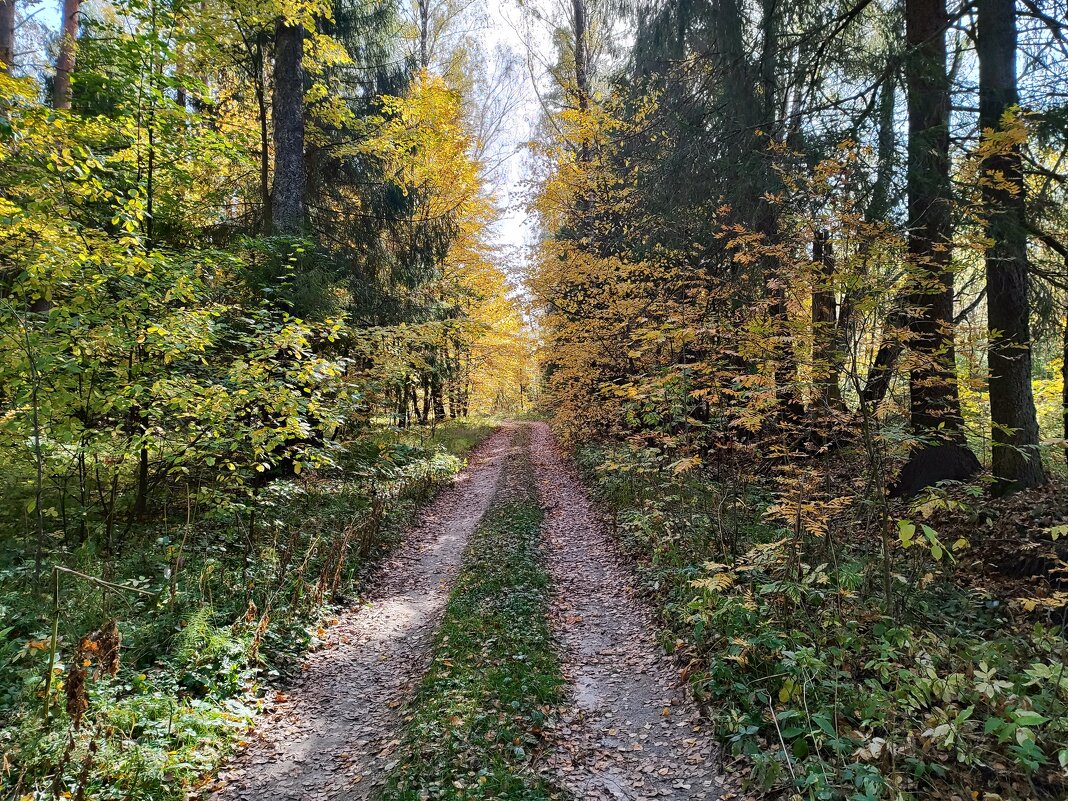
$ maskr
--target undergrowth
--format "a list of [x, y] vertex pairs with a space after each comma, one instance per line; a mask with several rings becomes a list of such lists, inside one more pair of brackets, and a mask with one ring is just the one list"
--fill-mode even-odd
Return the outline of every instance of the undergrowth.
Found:
[[436, 641], [432, 662], [412, 704], [403, 755], [384, 796], [389, 801], [416, 801], [420, 799], [504, 799], [529, 801], [559, 797], [532, 769], [542, 730], [553, 705], [560, 701], [563, 681], [547, 623], [548, 578], [540, 551], [539, 534], [542, 512], [535, 497], [532, 472], [524, 457], [514, 456], [507, 463], [500, 493], [471, 538]]
[[[215, 512], [174, 519], [173, 509], [131, 530], [115, 554], [88, 546], [55, 549], [56, 563], [93, 579], [61, 573], [58, 650], [51, 683], [49, 721], [43, 720], [53, 614], [49, 588], [33, 582], [32, 567], [11, 553], [0, 559], [0, 798], [39, 799], [58, 797], [160, 801], [183, 798], [247, 730], [265, 688], [297, 667], [300, 654], [316, 645], [333, 613], [357, 592], [363, 567], [393, 546], [415, 509], [463, 465], [459, 458], [493, 429], [489, 422], [456, 423], [438, 427], [432, 436], [409, 432], [375, 432], [349, 444], [336, 471], [267, 483], [251, 502], [230, 501], [225, 516]], [[114, 619], [122, 642], [113, 658], [106, 638]], [[100, 584], [98, 577], [124, 590]]]
[[[801, 479], [789, 484], [739, 472], [724, 477], [697, 467], [680, 471], [660, 448], [625, 445], [585, 448], [579, 456], [602, 502], [614, 512], [619, 537], [637, 560], [646, 587], [659, 600], [665, 626], [665, 646], [677, 653], [686, 676], [732, 754], [740, 756], [746, 783], [753, 790], [785, 790], [806, 799], [1063, 799], [1068, 791], [1068, 687], [1063, 631], [1023, 615], [1021, 607], [954, 575], [952, 552], [970, 548], [966, 540], [943, 544], [934, 530], [903, 520], [894, 528], [888, 565], [877, 541], [865, 536], [863, 507], [835, 499], [849, 493], [848, 487], [809, 488], [803, 503], [787, 503]], [[887, 603], [884, 578], [888, 579], [893, 598]]]

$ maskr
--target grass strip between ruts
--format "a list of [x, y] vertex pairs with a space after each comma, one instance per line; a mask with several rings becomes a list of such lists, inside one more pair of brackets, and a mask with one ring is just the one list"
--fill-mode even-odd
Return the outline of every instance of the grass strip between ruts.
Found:
[[501, 483], [503, 487], [471, 537], [436, 640], [432, 662], [409, 709], [408, 727], [397, 766], [389, 779], [384, 798], [393, 801], [424, 799], [545, 799], [561, 797], [531, 767], [540, 744], [540, 734], [553, 706], [560, 700], [563, 683], [547, 620], [549, 584], [538, 534], [543, 514], [537, 501], [531, 470], [524, 454], [509, 458]]

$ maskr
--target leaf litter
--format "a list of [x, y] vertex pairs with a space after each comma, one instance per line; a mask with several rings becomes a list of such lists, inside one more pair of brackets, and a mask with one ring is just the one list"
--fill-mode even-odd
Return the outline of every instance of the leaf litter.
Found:
[[[430, 504], [396, 553], [377, 571], [364, 602], [347, 610], [327, 633], [325, 648], [308, 655], [299, 678], [273, 701], [246, 748], [217, 775], [212, 801], [301, 801], [377, 799], [390, 772], [396, 768], [410, 699], [428, 666], [433, 641], [469, 537], [498, 493], [503, 464], [516, 443], [517, 426], [505, 425], [473, 452], [469, 468]], [[719, 771], [720, 759], [711, 732], [656, 639], [654, 616], [569, 462], [545, 424], [532, 425], [531, 458], [546, 519], [543, 528], [553, 589], [550, 621], [569, 684], [569, 702], [547, 728], [539, 768], [546, 778], [578, 801], [669, 799], [724, 799], [736, 797]]]
[[533, 436], [533, 457], [541, 501], [546, 513], [543, 533], [548, 542], [549, 571], [553, 582], [552, 625], [562, 652], [564, 672], [571, 685], [571, 700], [550, 737], [550, 751], [544, 768], [561, 787], [582, 801], [661, 799], [716, 799], [730, 797], [718, 768], [720, 761], [713, 737], [696, 704], [680, 685], [677, 672], [656, 641], [654, 615], [637, 592], [634, 578], [623, 561], [616, 545], [597, 515], [579, 479], [545, 424], [536, 424]]

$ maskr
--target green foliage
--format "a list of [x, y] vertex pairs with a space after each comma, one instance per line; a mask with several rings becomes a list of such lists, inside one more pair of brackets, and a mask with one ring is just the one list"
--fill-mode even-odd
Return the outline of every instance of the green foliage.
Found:
[[[419, 446], [381, 433], [348, 446], [338, 457], [347, 470], [321, 471], [312, 479], [274, 482], [259, 490], [252, 505], [231, 503], [225, 516], [217, 506], [208, 517], [138, 525], [118, 560], [87, 543], [55, 555], [89, 575], [107, 574], [113, 583], [150, 590], [149, 598], [106, 591], [68, 577], [61, 595], [59, 659], [53, 684], [55, 716], [47, 727], [42, 724], [43, 678], [47, 669], [49, 613], [43, 597], [19, 590], [32, 576], [32, 566], [12, 562], [0, 572], [0, 589], [6, 625], [0, 646], [0, 749], [11, 769], [3, 778], [4, 793], [50, 796], [52, 786], [91, 797], [132, 800], [182, 798], [225, 754], [246, 729], [271, 681], [294, 669], [303, 650], [314, 645], [336, 606], [358, 590], [362, 566], [390, 547], [417, 505], [463, 464], [440, 445]], [[95, 654], [88, 652], [87, 678], [88, 710], [76, 729], [65, 709], [79, 639], [109, 617], [117, 617], [122, 635], [121, 666], [116, 676], [110, 677]], [[488, 432], [484, 426], [455, 423], [442, 435], [463, 442]]]
[[[463, 421], [470, 410], [524, 394], [530, 349], [503, 273], [491, 259], [484, 239], [494, 216], [458, 94], [426, 76], [409, 92], [409, 66], [397, 53], [400, 29], [394, 4], [201, 2], [193, 15], [178, 3], [122, 0], [79, 13], [71, 108], [55, 109], [36, 80], [0, 71], [0, 478], [6, 490], [0, 508], [0, 796], [153, 799], [183, 798], [247, 725], [265, 685], [292, 668], [334, 608], [358, 590], [362, 568], [389, 546], [414, 508], [462, 466], [461, 457], [490, 429]], [[309, 226], [301, 238], [270, 236], [272, 35], [280, 18], [303, 25]], [[98, 652], [101, 627], [122, 633], [121, 668]], [[48, 576], [61, 578], [54, 610]], [[502, 374], [484, 391], [479, 372]], [[479, 345], [490, 334], [513, 345]]]

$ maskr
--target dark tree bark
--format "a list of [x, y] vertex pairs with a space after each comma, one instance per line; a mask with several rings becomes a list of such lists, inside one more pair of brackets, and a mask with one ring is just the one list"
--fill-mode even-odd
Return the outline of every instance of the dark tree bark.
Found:
[[421, 377], [422, 392], [423, 390], [422, 408], [420, 414], [420, 421], [425, 424], [429, 421], [430, 407], [430, 378], [425, 374]]
[[80, 0], [63, 0], [61, 24], [61, 38], [53, 86], [53, 106], [57, 109], [71, 109], [71, 77], [75, 67], [75, 53], [79, 29]]
[[290, 26], [280, 19], [276, 26], [273, 107], [274, 133], [274, 176], [271, 201], [271, 229], [273, 233], [295, 235], [303, 232], [306, 224], [305, 192], [306, 184], [306, 172], [304, 158], [304, 89], [303, 50], [304, 30], [302, 26]]
[[443, 386], [441, 378], [436, 372], [431, 376], [430, 389], [435, 422], [443, 422], [446, 417], [444, 398]]
[[267, 62], [265, 50], [265, 34], [259, 34], [256, 39], [254, 54], [255, 74], [253, 78], [257, 106], [260, 140], [259, 167], [259, 186], [261, 205], [261, 228], [264, 234], [270, 235], [272, 226], [270, 172], [271, 142], [269, 124], [269, 110], [267, 96]]
[[778, 423], [789, 428], [803, 416], [803, 402], [797, 386], [798, 367], [788, 335], [788, 319], [782, 263], [774, 249], [781, 239], [779, 209], [766, 198], [780, 186], [769, 147], [769, 132], [779, 132], [782, 127], [776, 111], [780, 88], [776, 68], [780, 56], [779, 33], [780, 3], [776, 0], [761, 0], [761, 47], [755, 64], [751, 62], [745, 36], [745, 19], [742, 5], [736, 0], [718, 0], [712, 11], [712, 31], [714, 40], [710, 50], [716, 65], [727, 113], [725, 157], [735, 171], [735, 179], [727, 198], [736, 221], [760, 235], [767, 249], [761, 259], [760, 269], [767, 292], [766, 300], [769, 315], [776, 320], [780, 333], [771, 347], [779, 409]]
[[910, 377], [910, 406], [912, 427], [919, 435], [961, 439], [963, 430], [957, 386], [953, 335], [954, 287], [951, 266], [951, 195], [949, 145], [950, 81], [947, 71], [945, 35], [948, 23], [946, 0], [905, 0], [906, 40], [910, 51], [906, 63], [909, 127], [907, 186], [908, 190], [909, 252], [911, 289], [910, 305], [916, 310], [911, 321], [912, 346], [923, 363], [913, 368]]
[[[1028, 271], [1025, 190], [1020, 149], [1015, 146], [998, 148], [986, 157], [983, 164], [983, 193], [988, 235], [992, 243], [986, 255], [987, 300], [989, 335], [989, 392], [992, 428], [992, 472], [1007, 487], [1033, 487], [1045, 481], [1038, 445], [1039, 434], [1031, 381], [1032, 360], [1029, 321]], [[977, 18], [980, 100], [979, 122], [984, 136], [1001, 128], [1005, 112], [1018, 104], [1016, 68], [1017, 38], [1015, 0], [979, 0]]]
[[865, 219], [869, 222], [884, 222], [889, 218], [892, 207], [891, 189], [897, 142], [894, 115], [896, 103], [896, 91], [894, 75], [888, 75], [881, 87], [879, 99], [879, 130], [877, 140], [877, 171], [870, 202], [865, 210]]
[[888, 392], [894, 373], [896, 364], [904, 348], [904, 335], [909, 323], [908, 316], [902, 308], [896, 308], [889, 315], [883, 328], [880, 346], [867, 376], [861, 395], [862, 403], [873, 410], [881, 404]]
[[588, 110], [590, 94], [589, 85], [588, 42], [587, 44], [588, 30], [585, 0], [573, 0], [574, 48], [575, 73], [578, 108], [583, 111]]
[[811, 313], [813, 333], [813, 356], [814, 386], [816, 391], [815, 402], [819, 409], [842, 408], [840, 384], [841, 358], [836, 334], [837, 318], [837, 307], [833, 284], [835, 269], [833, 248], [826, 231], [818, 231], [814, 237], [813, 248], [814, 278], [812, 290]]
[[446, 362], [449, 367], [448, 391], [449, 399], [449, 417], [454, 420], [459, 416], [460, 404], [461, 362], [461, 352], [459, 344], [457, 344], [455, 356], [451, 356], [447, 348], [446, 351]]
[[0, 65], [0, 71], [9, 72], [14, 59], [15, 20], [16, 0], [0, 0]]
[[430, 4], [429, 0], [418, 0], [419, 28], [419, 66], [425, 70], [429, 68], [430, 56], [429, 48]]
[[[577, 104], [580, 111], [585, 112], [589, 109], [590, 97], [589, 81], [588, 36], [588, 25], [585, 0], [573, 0], [574, 50], [574, 62]], [[584, 137], [581, 143], [577, 157], [579, 163], [587, 163], [590, 159], [590, 153], [589, 144]], [[588, 205], [585, 199], [581, 202], [583, 207]]]
[[[888, 220], [892, 208], [891, 185], [896, 147], [894, 112], [896, 101], [895, 83], [892, 75], [888, 75], [880, 91], [879, 112], [879, 128], [877, 152], [877, 175], [872, 190], [872, 197], [865, 211], [865, 220], [870, 223], [880, 223]], [[879, 348], [861, 391], [862, 404], [874, 410], [884, 400], [892, 380], [896, 364], [904, 348], [902, 334], [907, 325], [907, 319], [902, 308], [895, 307], [889, 315], [884, 326]], [[852, 316], [856, 299], [848, 293], [843, 303], [843, 317], [848, 319]]]

